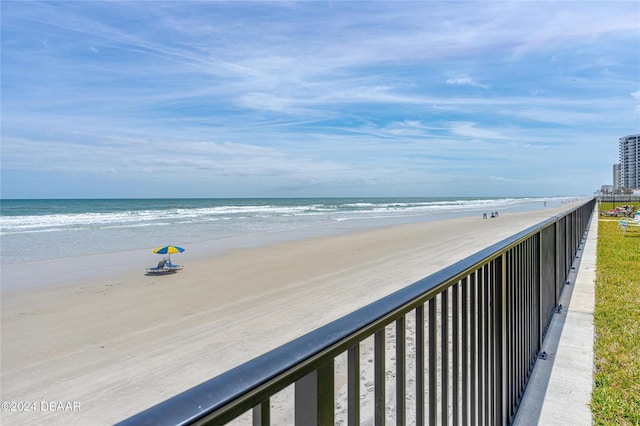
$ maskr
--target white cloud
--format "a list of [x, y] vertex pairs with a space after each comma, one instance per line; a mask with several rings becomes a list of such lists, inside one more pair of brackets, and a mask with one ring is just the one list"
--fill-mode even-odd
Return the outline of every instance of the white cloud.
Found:
[[489, 129], [477, 127], [477, 123], [467, 122], [452, 122], [448, 124], [453, 134], [476, 139], [491, 140], [507, 140], [511, 139], [497, 131]]
[[450, 78], [446, 80], [446, 83], [452, 85], [464, 85], [482, 88], [486, 90], [489, 86], [488, 85], [480, 84], [475, 81], [471, 78], [467, 76], [463, 76], [465, 77]]

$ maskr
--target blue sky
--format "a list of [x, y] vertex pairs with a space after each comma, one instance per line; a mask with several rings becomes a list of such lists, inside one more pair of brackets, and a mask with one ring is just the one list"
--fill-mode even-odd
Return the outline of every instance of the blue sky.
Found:
[[2, 1], [2, 198], [365, 196], [506, 196], [585, 195], [612, 181], [612, 165], [618, 161], [618, 137], [640, 132], [640, 3], [636, 1], [382, 2], [312, 1], [294, 2], [60, 1]]

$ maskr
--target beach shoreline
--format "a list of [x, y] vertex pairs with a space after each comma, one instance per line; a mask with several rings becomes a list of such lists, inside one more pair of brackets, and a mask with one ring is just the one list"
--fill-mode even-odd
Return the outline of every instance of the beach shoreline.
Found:
[[466, 216], [481, 216], [483, 212], [499, 211], [503, 213], [536, 210], [545, 205], [556, 207], [572, 199], [567, 197], [475, 199], [443, 198], [426, 198], [241, 199], [209, 199], [57, 200], [3, 200], [0, 218], [0, 268], [11, 271], [16, 265], [45, 263], [49, 261], [67, 262], [71, 259], [119, 254], [118, 263], [110, 266], [120, 268], [139, 254], [148, 254], [151, 248], [171, 244], [188, 247], [187, 257], [195, 254], [202, 257], [230, 248], [241, 248], [351, 232], [355, 229], [372, 228], [445, 219]]
[[118, 262], [120, 253], [100, 258], [102, 270], [84, 259], [74, 275], [65, 270], [64, 261], [33, 273], [48, 274], [54, 285], [6, 289], [3, 275], [2, 314], [2, 401], [68, 401], [81, 403], [78, 412], [2, 413], [13, 424], [27, 424], [35, 420], [55, 424], [69, 423], [100, 424], [113, 423], [123, 419], [397, 290], [573, 206], [568, 205], [526, 212], [501, 214], [499, 218], [484, 220], [477, 216], [375, 228], [355, 229], [338, 234], [250, 247], [237, 247], [200, 257], [176, 256], [173, 262], [185, 264], [184, 271], [164, 276], [145, 276], [141, 266], [114, 271], [108, 264]]
[[[367, 230], [467, 217], [481, 217], [483, 210], [476, 206], [470, 210], [446, 210], [412, 215], [370, 216], [306, 223], [294, 227], [267, 231], [263, 230], [224, 237], [212, 236], [208, 239], [190, 243], [180, 240], [170, 242], [188, 247], [186, 252], [179, 255], [176, 259], [188, 263], [194, 260], [202, 260], [240, 249], [262, 247], [287, 242], [342, 235]], [[142, 249], [107, 250], [97, 253], [65, 255], [64, 248], [39, 249], [39, 251], [52, 251], [53, 258], [13, 263], [0, 264], [0, 275], [2, 279], [1, 294], [30, 288], [65, 284], [112, 276], [123, 273], [132, 272], [144, 265], [148, 267], [157, 264], [159, 257], [151, 252], [150, 248]], [[502, 206], [501, 213], [517, 213], [565, 207], [570, 202], [568, 198], [557, 197], [508, 206]], [[3, 255], [11, 251], [11, 247], [4, 241], [2, 248]], [[159, 233], [164, 232], [162, 228], [158, 228]]]

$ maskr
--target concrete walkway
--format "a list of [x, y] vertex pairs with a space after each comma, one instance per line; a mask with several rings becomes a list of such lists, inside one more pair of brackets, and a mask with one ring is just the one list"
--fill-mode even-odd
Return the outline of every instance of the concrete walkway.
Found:
[[547, 358], [537, 361], [516, 417], [514, 423], [519, 426], [538, 425], [591, 425], [592, 421], [590, 405], [593, 382], [594, 353], [593, 348], [594, 339], [595, 277], [598, 216], [596, 211], [592, 217], [586, 241], [580, 247], [569, 278], [560, 300], [563, 310], [553, 318], [543, 345], [543, 351], [547, 353]]

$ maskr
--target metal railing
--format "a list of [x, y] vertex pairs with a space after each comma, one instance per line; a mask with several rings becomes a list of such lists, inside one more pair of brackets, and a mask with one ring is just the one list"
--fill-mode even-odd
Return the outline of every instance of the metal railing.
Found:
[[598, 202], [611, 202], [615, 203], [634, 202], [640, 202], [640, 195], [616, 194], [618, 195], [601, 195], [597, 196]]
[[[497, 425], [512, 423], [573, 261], [584, 238], [595, 204], [593, 199], [580, 206], [553, 217], [371, 304], [123, 421], [120, 425], [193, 424], [224, 424], [242, 416], [255, 425], [270, 425], [273, 395], [294, 384], [291, 420], [297, 425], [370, 424], [471, 424]], [[336, 399], [337, 359], [346, 359], [346, 404], [341, 405], [343, 420], [337, 422]], [[369, 364], [373, 365], [373, 390], [369, 382], [363, 390], [361, 375]], [[371, 410], [366, 411], [360, 399], [372, 392]], [[372, 349], [364, 351], [365, 341], [372, 341]]]

